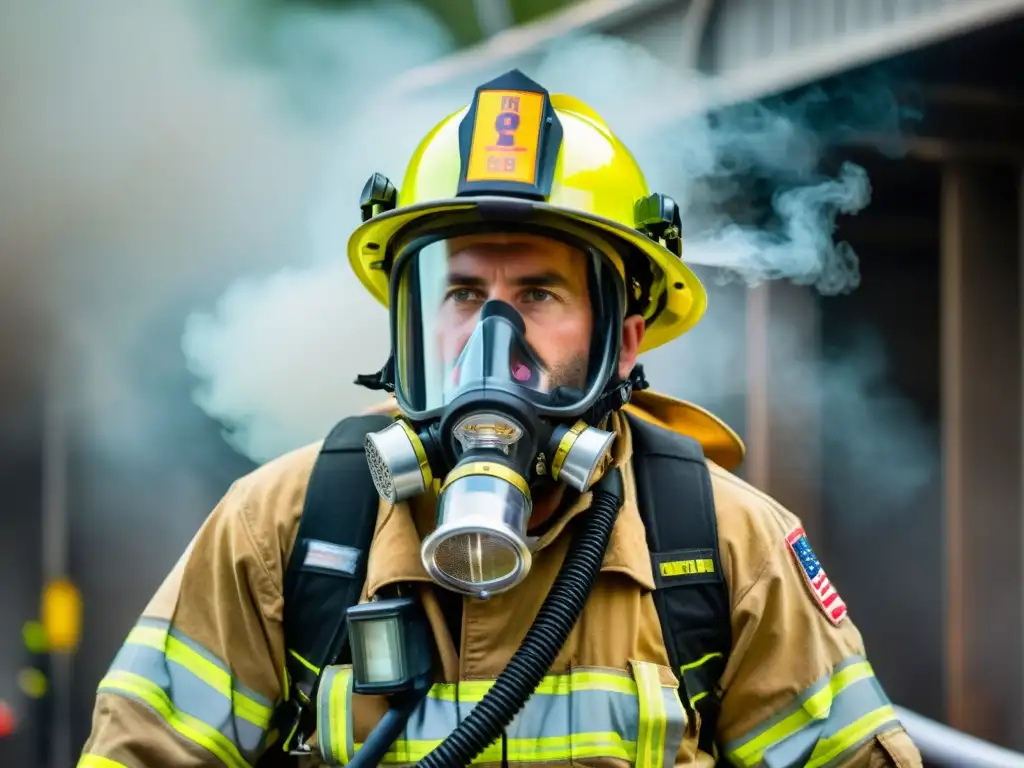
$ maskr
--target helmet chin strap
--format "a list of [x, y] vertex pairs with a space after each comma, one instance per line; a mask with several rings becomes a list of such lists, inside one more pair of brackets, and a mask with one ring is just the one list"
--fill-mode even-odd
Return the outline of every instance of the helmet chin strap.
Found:
[[634, 391], [642, 391], [651, 387], [644, 374], [643, 366], [636, 363], [625, 380], [615, 378], [611, 380], [600, 397], [596, 400], [594, 405], [582, 418], [590, 424], [597, 425], [603, 423], [609, 415], [625, 406], [630, 400]]

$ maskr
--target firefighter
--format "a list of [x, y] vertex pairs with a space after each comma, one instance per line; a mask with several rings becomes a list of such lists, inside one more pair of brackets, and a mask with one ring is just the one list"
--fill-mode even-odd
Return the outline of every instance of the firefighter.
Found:
[[[743, 458], [740, 439], [710, 413], [647, 390], [636, 357], [687, 332], [705, 312], [706, 292], [681, 258], [678, 211], [670, 198], [650, 192], [635, 161], [598, 114], [571, 96], [552, 95], [515, 69], [478, 88], [470, 105], [437, 124], [413, 155], [400, 190], [376, 174], [363, 192], [363, 219], [349, 241], [348, 255], [359, 281], [391, 312], [392, 357], [379, 373], [361, 382], [392, 393], [382, 407], [396, 418], [366, 437], [367, 460], [380, 498], [357, 603], [370, 609], [402, 588], [423, 607], [433, 659], [428, 690], [386, 740], [375, 737], [388, 702], [358, 690], [370, 646], [379, 672], [388, 638], [361, 639], [348, 664], [310, 662], [287, 636], [293, 563], [300, 558], [309, 573], [346, 572], [346, 548], [301, 535], [322, 442], [288, 453], [233, 483], [143, 612], [99, 687], [92, 729], [79, 764], [85, 768], [242, 765], [298, 754], [302, 764], [464, 764], [449, 756], [464, 748], [464, 762], [623, 765], [921, 766], [921, 760], [867, 660], [863, 640], [794, 515], [729, 472]], [[643, 470], [658, 452], [650, 450], [651, 431], [700, 441], [696, 493], [667, 494], [653, 485], [682, 482], [684, 472]], [[651, 536], [652, 521], [704, 545], [683, 551], [658, 552]], [[511, 676], [531, 680], [519, 699], [486, 695]], [[315, 731], [279, 715], [287, 705], [314, 714]], [[473, 718], [493, 729], [472, 749], [465, 734]], [[304, 674], [318, 681], [315, 689], [294, 684]], [[381, 741], [373, 762], [359, 753]], [[566, 618], [541, 605], [564, 606]]]

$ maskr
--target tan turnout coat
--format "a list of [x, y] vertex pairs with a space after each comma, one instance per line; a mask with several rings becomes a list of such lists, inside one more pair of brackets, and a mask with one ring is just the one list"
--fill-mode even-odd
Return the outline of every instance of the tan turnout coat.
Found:
[[[141, 615], [99, 687], [91, 732], [79, 765], [88, 768], [151, 768], [252, 765], [275, 734], [268, 733], [269, 715], [284, 691], [283, 574], [295, 539], [306, 487], [320, 444], [312, 444], [268, 463], [232, 484]], [[848, 615], [836, 626], [827, 614], [841, 605], [840, 597], [819, 599], [788, 541], [801, 524], [794, 515], [726, 470], [742, 459], [742, 446], [728, 428], [698, 408], [644, 391], [633, 398], [633, 412], [697, 437], [708, 456], [717, 513], [721, 556], [731, 601], [733, 645], [721, 682], [723, 693], [716, 740], [727, 757], [737, 766], [774, 765], [921, 766], [921, 758], [901, 726], [867, 660], [861, 636]], [[532, 745], [525, 731], [505, 746], [508, 764], [713, 766], [714, 758], [696, 749], [701, 722], [685, 721], [651, 593], [655, 585], [630, 464], [631, 440], [626, 420], [616, 414], [614, 460], [622, 468], [626, 493], [598, 579], [583, 613], [552, 668], [549, 688], [534, 694], [520, 718], [527, 723], [530, 708], [548, 702], [537, 727], [556, 730], [560, 711], [592, 713], [572, 724], [573, 734]], [[522, 640], [561, 565], [570, 541], [564, 523], [587, 509], [588, 493], [541, 538], [528, 579], [512, 591], [484, 601], [465, 600], [460, 641], [453, 643], [419, 558], [420, 539], [434, 521], [431, 502], [380, 506], [363, 600], [390, 583], [417, 582], [442, 661], [430, 704], [439, 708], [458, 706], [446, 691], [459, 690], [464, 704], [501, 673]], [[383, 709], [378, 699], [350, 697], [335, 683], [335, 703], [309, 764], [320, 764], [319, 744], [328, 744], [336, 760], [363, 741]], [[427, 747], [409, 734], [390, 759], [414, 762]], [[500, 765], [501, 744], [484, 757]], [[603, 731], [605, 719], [622, 733]]]

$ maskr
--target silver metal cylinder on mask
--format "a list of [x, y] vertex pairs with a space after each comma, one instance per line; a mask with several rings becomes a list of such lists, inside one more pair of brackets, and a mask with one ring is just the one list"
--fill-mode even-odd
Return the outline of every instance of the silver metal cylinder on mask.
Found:
[[550, 473], [553, 480], [563, 482], [580, 492], [587, 492], [597, 479], [597, 472], [610, 449], [615, 438], [615, 434], [588, 425], [581, 420], [570, 427], [560, 427], [553, 433], [552, 440], [554, 447], [551, 460]]
[[520, 583], [530, 571], [531, 555], [527, 542], [527, 527], [532, 511], [532, 499], [527, 481], [510, 459], [510, 453], [524, 435], [524, 429], [510, 418], [495, 414], [475, 413], [461, 420], [451, 431], [466, 453], [445, 479], [439, 495], [437, 511], [437, 528], [424, 539], [421, 549], [422, 562], [429, 575], [440, 584], [460, 593], [482, 598], [508, 590]]
[[389, 503], [394, 504], [422, 493], [429, 487], [433, 480], [432, 472], [425, 449], [418, 435], [405, 421], [399, 420], [382, 430], [367, 434], [364, 443], [366, 455], [373, 482], [380, 496]]

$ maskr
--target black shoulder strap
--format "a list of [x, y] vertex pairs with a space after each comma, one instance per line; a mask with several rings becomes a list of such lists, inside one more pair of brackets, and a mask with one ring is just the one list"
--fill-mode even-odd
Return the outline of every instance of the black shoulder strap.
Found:
[[645, 524], [656, 586], [654, 597], [670, 661], [684, 688], [679, 693], [688, 712], [699, 711], [701, 718], [700, 748], [711, 755], [713, 750], [720, 699], [718, 684], [731, 648], [731, 616], [728, 591], [721, 565], [715, 508], [709, 472], [701, 446], [696, 440], [674, 433], [627, 414], [633, 442], [633, 463], [640, 512]]
[[291, 749], [315, 727], [313, 707], [306, 706], [314, 699], [323, 667], [336, 662], [347, 647], [347, 628], [345, 620], [347, 608], [357, 603], [365, 580], [368, 555], [376, 523], [379, 499], [371, 478], [364, 451], [365, 434], [387, 427], [393, 420], [385, 414], [350, 417], [337, 424], [325, 440], [311, 474], [295, 543], [284, 577], [284, 627], [290, 688], [277, 722], [284, 749]]

